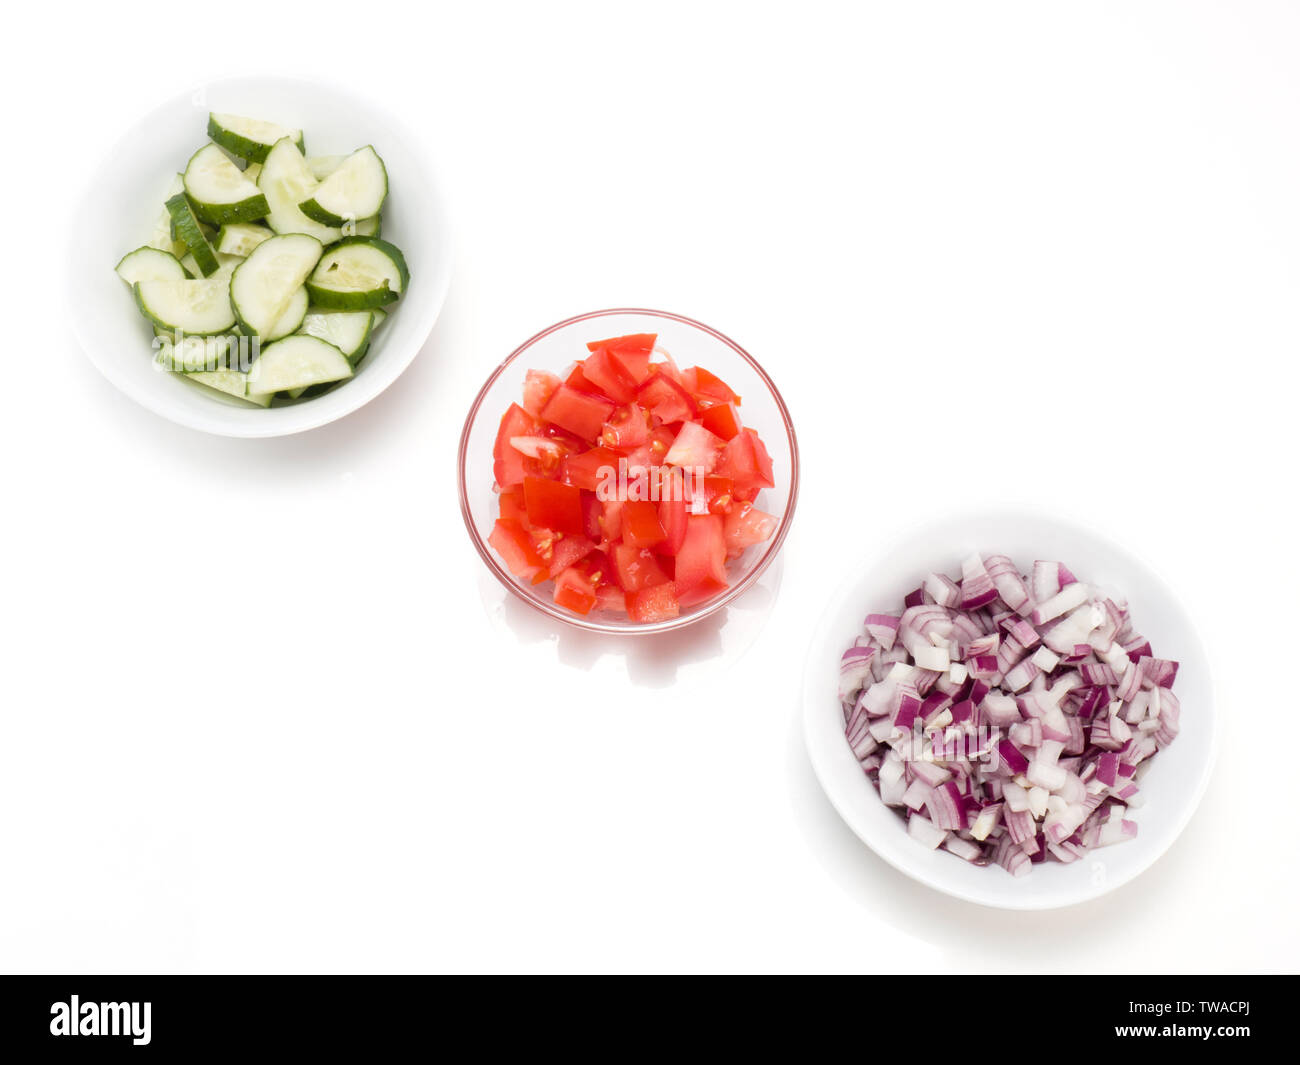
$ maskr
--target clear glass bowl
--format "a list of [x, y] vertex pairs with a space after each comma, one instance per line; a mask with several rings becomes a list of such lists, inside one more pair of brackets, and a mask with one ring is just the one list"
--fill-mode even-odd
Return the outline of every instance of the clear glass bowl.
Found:
[[[585, 630], [613, 634], [662, 632], [686, 626], [720, 610], [747, 590], [777, 557], [793, 517], [799, 482], [798, 450], [790, 416], [778, 389], [760, 365], [734, 341], [700, 322], [668, 312], [625, 308], [592, 312], [562, 321], [525, 341], [489, 377], [469, 411], [460, 441], [458, 474], [461, 509], [473, 543], [486, 565], [511, 592], [544, 614]], [[700, 365], [722, 378], [740, 395], [743, 424], [758, 431], [773, 461], [775, 488], [763, 490], [755, 505], [779, 519], [772, 539], [750, 547], [742, 557], [728, 563], [729, 587], [711, 599], [684, 609], [678, 617], [657, 623], [637, 623], [622, 615], [596, 610], [584, 617], [554, 604], [552, 581], [533, 587], [513, 577], [487, 541], [499, 512], [493, 478], [493, 448], [501, 417], [512, 402], [520, 402], [526, 371], [536, 368], [562, 374], [572, 362], [587, 355], [586, 342], [606, 337], [643, 332], [658, 333], [660, 345], [681, 368]]]

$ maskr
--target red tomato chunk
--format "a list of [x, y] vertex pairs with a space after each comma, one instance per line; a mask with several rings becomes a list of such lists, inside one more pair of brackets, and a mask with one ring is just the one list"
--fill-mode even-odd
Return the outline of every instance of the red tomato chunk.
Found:
[[678, 618], [682, 610], [707, 601], [729, 586], [727, 563], [774, 536], [779, 520], [755, 506], [761, 491], [775, 487], [773, 463], [758, 433], [743, 424], [741, 399], [728, 384], [701, 366], [681, 370], [658, 348], [655, 334], [636, 334], [588, 342], [588, 354], [560, 374], [536, 369], [527, 371], [521, 401], [504, 412], [495, 443], [493, 473], [499, 495], [499, 515], [488, 541], [513, 577], [533, 585], [553, 580], [555, 603], [582, 616], [595, 611], [625, 615], [634, 622], [650, 624]]

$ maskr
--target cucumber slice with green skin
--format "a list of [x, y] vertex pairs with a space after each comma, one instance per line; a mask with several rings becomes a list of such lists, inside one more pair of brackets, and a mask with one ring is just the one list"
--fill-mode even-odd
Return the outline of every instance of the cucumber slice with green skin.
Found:
[[273, 394], [252, 394], [248, 392], [246, 374], [236, 371], [222, 372], [190, 372], [179, 375], [190, 381], [237, 398], [243, 401], [262, 408], [269, 407], [273, 398]]
[[341, 226], [350, 221], [354, 222], [378, 215], [388, 191], [388, 180], [386, 170], [382, 160], [370, 145], [353, 153], [316, 188], [313, 194], [299, 203], [299, 207], [308, 218], [329, 226]]
[[163, 199], [163, 206], [145, 245], [171, 254], [179, 260], [187, 251], [185, 244], [174, 236], [172, 230], [172, 215], [165, 202], [184, 190], [182, 175], [174, 174], [171, 179], [166, 193]]
[[372, 336], [380, 327], [385, 322], [389, 315], [387, 311], [381, 308], [376, 308], [371, 311], [373, 319], [371, 332]]
[[172, 280], [183, 280], [190, 276], [177, 258], [168, 252], [145, 246], [137, 249], [127, 254], [117, 265], [115, 269], [117, 273], [127, 284], [132, 286], [139, 281]]
[[[217, 269], [206, 276], [213, 280], [229, 280], [233, 275], [234, 270], [243, 262], [245, 256], [229, 255], [217, 251], [215, 253], [218, 265]], [[191, 277], [203, 276], [193, 253], [187, 253], [181, 260], [181, 265]]]
[[312, 195], [319, 184], [308, 169], [300, 150], [290, 139], [284, 138], [274, 146], [264, 163], [258, 183], [270, 207], [267, 223], [276, 234], [303, 233], [314, 237], [324, 244], [330, 244], [340, 239], [341, 234], [339, 228], [325, 226], [306, 217], [297, 206], [300, 201]]
[[137, 282], [134, 287], [135, 298], [143, 314], [154, 323], [170, 331], [180, 330], [187, 335], [204, 336], [228, 332], [236, 321], [230, 298], [230, 283], [224, 280], [188, 279], [184, 280]]
[[226, 113], [210, 113], [207, 132], [212, 141], [236, 155], [253, 163], [263, 162], [276, 142], [287, 137], [298, 147], [299, 151], [305, 151], [302, 131], [289, 129], [274, 123]]
[[311, 157], [306, 159], [307, 166], [317, 181], [323, 181], [341, 166], [348, 156], [336, 155], [335, 156]]
[[354, 365], [365, 352], [373, 326], [373, 312], [369, 311], [354, 312], [320, 312], [308, 313], [302, 323], [299, 331], [303, 334], [318, 337], [339, 348]]
[[248, 164], [243, 171], [245, 178], [256, 185], [262, 170], [262, 165], [259, 161]]
[[260, 244], [236, 270], [230, 282], [230, 300], [242, 332], [264, 338], [270, 336], [321, 256], [322, 246], [314, 237], [302, 234], [287, 234], [273, 237]]
[[249, 373], [248, 388], [256, 393], [286, 391], [344, 379], [353, 375], [352, 367], [348, 360], [338, 348], [316, 337], [298, 334], [265, 346]]
[[356, 236], [377, 237], [381, 236], [381, 219], [378, 214], [370, 218], [360, 220], [354, 223], [350, 222], [344, 224], [341, 228], [342, 237]]
[[309, 299], [305, 287], [299, 287], [291, 297], [288, 304], [268, 335], [262, 339], [267, 343], [275, 341], [299, 331], [302, 327], [307, 316], [309, 305]]
[[221, 266], [215, 251], [208, 242], [184, 192], [171, 197], [165, 205], [170, 213], [173, 235], [186, 245], [198, 268], [197, 272], [206, 277], [216, 272]]
[[401, 252], [393, 245], [378, 238], [350, 237], [342, 239], [325, 251], [306, 284], [313, 303], [327, 310], [364, 310], [379, 307], [399, 299], [409, 282], [409, 272]]
[[185, 191], [199, 219], [214, 225], [252, 221], [265, 217], [270, 210], [266, 197], [215, 144], [208, 144], [198, 150], [191, 158], [184, 173]]
[[210, 336], [187, 335], [180, 332], [171, 333], [154, 329], [157, 335], [153, 345], [156, 353], [155, 364], [165, 370], [184, 372], [208, 371], [213, 372], [239, 371], [251, 364], [252, 354], [250, 341], [235, 334], [222, 334]]
[[259, 224], [245, 223], [234, 223], [222, 226], [218, 234], [216, 246], [217, 253], [234, 256], [247, 257], [261, 243], [275, 234], [267, 227]]

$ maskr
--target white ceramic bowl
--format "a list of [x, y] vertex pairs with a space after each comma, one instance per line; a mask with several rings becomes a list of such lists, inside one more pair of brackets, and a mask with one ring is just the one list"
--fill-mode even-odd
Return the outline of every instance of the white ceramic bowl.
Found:
[[[418, 141], [388, 110], [330, 84], [275, 77], [255, 77], [216, 82], [163, 104], [126, 132], [95, 173], [73, 217], [69, 253], [69, 304], [74, 333], [93, 362], [114, 385], [145, 407], [179, 424], [221, 435], [247, 437], [280, 436], [320, 426], [355, 411], [388, 387], [413, 360], [432, 330], [449, 286], [451, 261], [449, 225], [434, 173]], [[259, 410], [194, 387], [152, 366], [151, 331], [113, 267], [123, 255], [144, 242], [161, 205], [169, 175], [183, 168], [190, 155], [206, 141], [207, 113], [211, 110], [249, 115], [304, 129], [309, 155], [343, 154], [370, 142], [383, 155], [390, 178], [390, 196], [383, 209], [383, 237], [402, 249], [411, 271], [410, 285], [375, 338], [355, 377], [320, 397], [281, 407]]]
[[[816, 630], [806, 667], [803, 698], [805, 740], [815, 773], [836, 810], [857, 836], [896, 869], [939, 891], [975, 903], [1007, 909], [1036, 910], [1066, 906], [1093, 899], [1128, 882], [1151, 866], [1169, 847], [1189, 821], [1207, 785], [1216, 749], [1216, 723], [1209, 671], [1203, 649], [1187, 615], [1166, 586], [1141, 562], [1095, 534], [1046, 516], [1012, 511], [955, 516], [911, 531], [905, 540], [887, 549], [857, 576], [850, 575]], [[1139, 824], [1137, 839], [1091, 851], [1085, 859], [1067, 865], [1046, 860], [1018, 879], [997, 866], [975, 867], [946, 852], [927, 850], [907, 835], [903, 821], [883, 803], [846, 744], [837, 689], [839, 660], [861, 630], [866, 613], [898, 610], [903, 598], [931, 570], [958, 573], [961, 559], [972, 551], [1007, 553], [1025, 572], [1035, 559], [1063, 560], [1082, 581], [1104, 585], [1127, 595], [1135, 625], [1150, 640], [1157, 656], [1181, 662], [1175, 688], [1181, 702], [1180, 734], [1170, 746], [1157, 754], [1141, 785], [1145, 804], [1128, 815]]]

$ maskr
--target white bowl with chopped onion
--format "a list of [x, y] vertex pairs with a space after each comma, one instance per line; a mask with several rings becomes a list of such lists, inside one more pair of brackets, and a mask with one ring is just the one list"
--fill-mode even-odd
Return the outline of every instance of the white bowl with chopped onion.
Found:
[[982, 905], [1014, 909], [1048, 909], [1088, 901], [1129, 882], [1157, 861], [1187, 824], [1207, 784], [1214, 757], [1216, 729], [1208, 666], [1192, 624], [1172, 594], [1147, 566], [1092, 532], [1043, 516], [1008, 511], [957, 517], [917, 529], [844, 584], [814, 636], [804, 679], [805, 739], [814, 770], [833, 806], [856, 834], [890, 865], [938, 891]]

